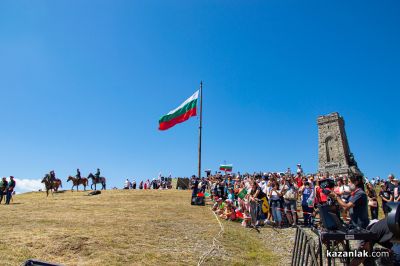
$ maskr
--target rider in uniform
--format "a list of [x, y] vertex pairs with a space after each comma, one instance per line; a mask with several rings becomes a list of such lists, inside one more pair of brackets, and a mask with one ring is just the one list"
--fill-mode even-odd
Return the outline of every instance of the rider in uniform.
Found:
[[50, 170], [50, 181], [54, 182], [56, 179], [55, 173], [53, 169], [51, 172]]
[[79, 181], [81, 178], [81, 174], [79, 169], [77, 169], [76, 179], [77, 178]]
[[100, 181], [100, 170], [98, 167], [95, 175], [97, 181]]

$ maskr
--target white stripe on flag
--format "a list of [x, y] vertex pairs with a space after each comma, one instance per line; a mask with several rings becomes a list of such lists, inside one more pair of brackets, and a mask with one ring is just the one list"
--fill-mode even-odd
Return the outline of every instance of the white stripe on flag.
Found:
[[169, 115], [176, 112], [176, 111], [180, 109], [185, 105], [193, 100], [198, 98], [199, 92], [199, 90], [197, 91], [189, 98], [180, 105], [180, 106], [173, 110], [168, 113], [167, 115]]

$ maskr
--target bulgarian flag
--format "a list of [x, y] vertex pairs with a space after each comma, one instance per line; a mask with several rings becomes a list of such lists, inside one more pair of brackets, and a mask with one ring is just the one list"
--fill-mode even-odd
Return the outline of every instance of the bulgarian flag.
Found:
[[166, 130], [174, 126], [179, 123], [181, 123], [187, 120], [192, 116], [196, 116], [199, 91], [196, 91], [194, 94], [185, 101], [178, 107], [167, 114], [161, 117], [159, 121], [159, 130]]
[[232, 164], [228, 165], [227, 164], [223, 164], [222, 166], [221, 164], [219, 169], [222, 171], [231, 172], [233, 167]]

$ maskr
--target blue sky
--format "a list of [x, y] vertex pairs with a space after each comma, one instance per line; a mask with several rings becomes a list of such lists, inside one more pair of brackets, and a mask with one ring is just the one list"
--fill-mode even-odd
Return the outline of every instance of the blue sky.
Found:
[[176, 176], [188, 176], [197, 172], [197, 117], [164, 132], [157, 131], [159, 117], [176, 107], [198, 88], [200, 80], [204, 81], [203, 167], [215, 169], [224, 161], [234, 164], [234, 171], [282, 170], [301, 162], [306, 172], [316, 172], [318, 165], [316, 118], [320, 115], [337, 111], [345, 118], [350, 147], [361, 169], [368, 177], [379, 176], [386, 177], [391, 171], [399, 176], [400, 148], [399, 108], [400, 68], [400, 1], [123, 1], [0, 1], [0, 7], [0, 119], [2, 127], [0, 134], [0, 175], [36, 180], [52, 169], [64, 180], [79, 167], [85, 176], [99, 167], [109, 180], [108, 186], [121, 186], [125, 178], [145, 179], [156, 177], [159, 172]]

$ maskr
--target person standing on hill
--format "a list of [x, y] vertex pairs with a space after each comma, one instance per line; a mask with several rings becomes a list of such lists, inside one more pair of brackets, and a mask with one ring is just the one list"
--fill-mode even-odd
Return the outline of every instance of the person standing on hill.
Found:
[[191, 186], [192, 192], [192, 200], [193, 202], [193, 198], [197, 197], [198, 192], [198, 188], [199, 182], [198, 178], [194, 176], [192, 176]]
[[389, 186], [388, 188], [388, 183], [383, 183], [381, 186], [381, 190], [379, 193], [379, 197], [381, 198], [382, 202], [382, 208], [386, 218], [387, 216], [387, 215], [389, 211], [388, 206], [387, 208], [387, 203], [393, 201], [393, 195], [391, 192]]
[[6, 177], [3, 177], [0, 183], [0, 205], [2, 201], [4, 195], [6, 195], [6, 191], [8, 186], [8, 181], [7, 183]]
[[372, 220], [377, 219], [378, 219], [378, 212], [379, 208], [378, 205], [377, 194], [372, 184], [371, 183], [367, 183], [366, 188], [366, 192], [368, 199], [368, 204], [370, 211]]
[[131, 185], [131, 184], [128, 178], [127, 178], [124, 185], [124, 189], [130, 189]]
[[10, 202], [16, 183], [13, 176], [10, 176], [10, 182], [9, 180], [6, 196], [6, 204], [8, 205]]
[[390, 174], [388, 177], [387, 181], [386, 182], [387, 189], [389, 190], [392, 195], [394, 195], [395, 189], [398, 188], [398, 183], [395, 182], [395, 178], [393, 174]]
[[307, 181], [305, 181], [303, 186], [300, 188], [299, 193], [302, 195], [301, 200], [301, 204], [303, 212], [304, 222], [304, 226], [309, 227], [307, 226], [311, 226], [311, 217], [313, 210], [310, 206], [309, 208], [309, 203], [308, 201], [311, 195], [313, 190], [310, 187], [310, 183]]

